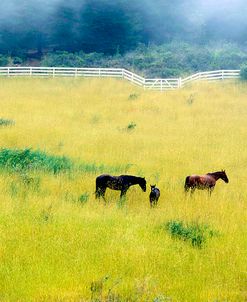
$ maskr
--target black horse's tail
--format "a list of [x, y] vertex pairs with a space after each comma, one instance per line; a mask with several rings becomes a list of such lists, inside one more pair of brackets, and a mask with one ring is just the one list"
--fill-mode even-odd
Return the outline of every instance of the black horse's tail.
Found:
[[185, 184], [184, 187], [185, 191], [188, 191], [190, 187], [190, 183], [189, 179], [190, 181], [190, 176], [187, 176], [185, 180]]
[[96, 185], [95, 196], [96, 200], [98, 198], [100, 198], [100, 194], [99, 181], [98, 176], [96, 179]]

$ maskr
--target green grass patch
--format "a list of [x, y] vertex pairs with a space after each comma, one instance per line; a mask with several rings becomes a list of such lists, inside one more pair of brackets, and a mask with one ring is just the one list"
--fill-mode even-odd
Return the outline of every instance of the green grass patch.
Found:
[[128, 170], [132, 165], [133, 164], [119, 165], [113, 166], [101, 164], [91, 163], [80, 163], [78, 167], [79, 172], [96, 174], [99, 173], [121, 173], [126, 173]]
[[165, 224], [165, 229], [170, 233], [173, 238], [177, 238], [186, 241], [190, 242], [193, 247], [196, 247], [201, 248], [206, 244], [207, 240], [216, 234], [216, 232], [212, 230], [206, 225], [201, 225], [197, 223], [186, 224], [181, 221], [169, 221], [169, 222]]
[[49, 155], [44, 152], [40, 151], [34, 151], [30, 149], [10, 149], [4, 148], [0, 150], [0, 168], [5, 169], [16, 172], [26, 170], [42, 170], [54, 173], [54, 174], [72, 169], [73, 165], [72, 161], [68, 158], [63, 156], [59, 156]]
[[91, 173], [95, 174], [100, 173], [122, 173], [126, 172], [130, 168], [131, 164], [124, 165], [110, 166], [102, 164], [88, 163], [74, 163], [70, 158], [63, 156], [50, 155], [44, 152], [37, 150], [35, 151], [29, 148], [25, 149], [14, 149], [2, 148], [0, 151], [0, 169], [4, 169], [8, 171], [14, 172], [18, 172], [38, 170], [49, 172], [56, 174], [60, 172], [71, 171], [71, 170], [78, 171], [84, 173]]

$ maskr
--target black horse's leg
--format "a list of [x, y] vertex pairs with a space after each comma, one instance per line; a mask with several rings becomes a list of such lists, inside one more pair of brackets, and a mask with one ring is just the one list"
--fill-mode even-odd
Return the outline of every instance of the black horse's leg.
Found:
[[105, 194], [106, 188], [104, 187], [97, 187], [95, 194], [95, 198], [98, 199], [100, 199], [101, 196], [106, 203], [105, 197]]
[[128, 187], [123, 187], [125, 188], [122, 188], [120, 196], [120, 199], [126, 196], [126, 193], [128, 189]]
[[125, 187], [123, 188], [122, 189], [120, 195], [119, 206], [121, 206], [125, 203], [126, 197], [126, 193], [128, 189], [128, 186], [127, 188]]
[[95, 198], [98, 199], [100, 198], [101, 194], [101, 189], [98, 187], [97, 186], [95, 193]]
[[105, 187], [101, 189], [101, 195], [106, 205], [106, 202], [107, 204], [105, 197], [106, 188]]

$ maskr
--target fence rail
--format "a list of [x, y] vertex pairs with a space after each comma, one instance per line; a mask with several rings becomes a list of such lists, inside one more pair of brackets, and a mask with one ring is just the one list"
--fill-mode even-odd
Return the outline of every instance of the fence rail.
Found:
[[192, 75], [185, 78], [171, 78], [163, 79], [165, 78], [146, 79], [140, 76], [125, 69], [119, 68], [80, 68], [58, 67], [0, 67], [0, 76], [6, 76], [10, 77], [15, 76], [25, 76], [58, 77], [107, 77], [122, 78], [127, 80], [134, 84], [146, 89], [163, 91], [170, 90], [181, 88], [190, 83], [196, 81], [203, 81], [201, 80], [211, 81], [229, 79], [236, 79], [240, 77], [240, 70], [220, 70], [204, 72], [200, 72]]

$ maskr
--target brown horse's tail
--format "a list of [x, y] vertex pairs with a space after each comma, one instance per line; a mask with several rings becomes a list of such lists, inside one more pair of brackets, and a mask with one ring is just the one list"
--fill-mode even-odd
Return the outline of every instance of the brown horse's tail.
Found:
[[184, 187], [185, 191], [188, 191], [190, 187], [190, 183], [189, 179], [190, 181], [190, 176], [187, 176], [185, 180], [185, 184]]

